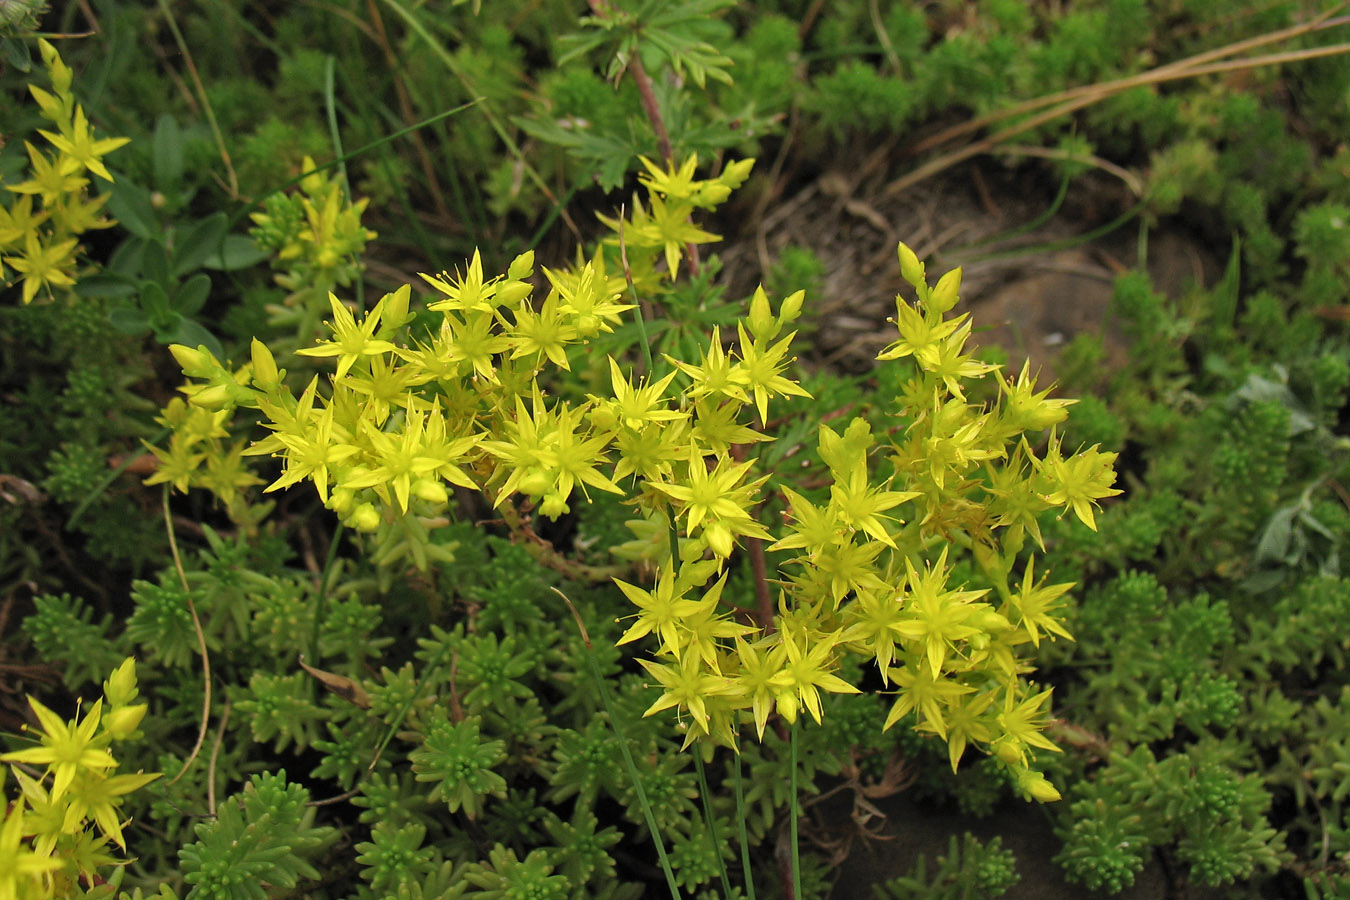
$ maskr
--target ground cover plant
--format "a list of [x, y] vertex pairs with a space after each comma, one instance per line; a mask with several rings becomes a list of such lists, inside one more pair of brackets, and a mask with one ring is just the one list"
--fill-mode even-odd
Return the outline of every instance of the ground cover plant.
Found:
[[[492, 898], [1141, 896], [1341, 897], [1350, 891], [1346, 643], [1350, 598], [1338, 555], [1350, 526], [1345, 409], [1350, 378], [1344, 288], [1350, 256], [1344, 3], [1228, 3], [731, 4], [723, 0], [419, 5], [392, 0], [285, 5], [99, 2], [52, 9], [33, 2], [0, 5], [5, 70], [0, 165], [0, 731], [0, 898]], [[1117, 266], [1108, 318], [1065, 343], [1055, 385], [989, 339], [980, 304], [962, 300], [962, 259], [1021, 258], [1125, 233], [1134, 258]], [[850, 170], [809, 188], [885, 235], [884, 263], [857, 272], [886, 297], [864, 367], [835, 365], [825, 301], [838, 274], [825, 252], [767, 240], [775, 210], [840, 156]], [[887, 219], [929, 192], [986, 184], [997, 175], [1044, 195], [1046, 207], [971, 245]], [[1168, 293], [1149, 277], [1149, 237], [1182, 225], [1217, 262], [1213, 275]], [[938, 810], [957, 810], [961, 825], [909, 868], [861, 880], [856, 862], [869, 845], [920, 832]], [[1014, 815], [1050, 822], [1045, 845], [1015, 849]], [[1044, 225], [1077, 216], [1075, 234], [1046, 243]]]

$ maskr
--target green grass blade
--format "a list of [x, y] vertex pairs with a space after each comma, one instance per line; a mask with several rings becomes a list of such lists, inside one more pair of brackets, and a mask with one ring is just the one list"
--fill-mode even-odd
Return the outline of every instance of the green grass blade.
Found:
[[681, 896], [657, 825], [631, 753], [628, 739], [619, 718], [615, 715], [603, 677], [595, 660], [589, 635], [577, 609], [568, 597], [555, 587], [550, 588], [561, 597], [567, 605], [577, 624], [587, 651], [586, 656], [591, 676], [596, 685], [602, 704], [608, 716], [610, 725], [617, 738], [627, 772], [633, 784], [648, 827], [657, 850], [660, 863], [668, 885], [672, 900], [681, 900]]
[[282, 192], [299, 183], [308, 176], [340, 165], [383, 145], [478, 105], [482, 100], [475, 99], [398, 130], [378, 139], [367, 143], [331, 161], [317, 165], [313, 168], [299, 174], [264, 194], [236, 213], [231, 219], [227, 228], [227, 233], [233, 232], [236, 226], [255, 209], [259, 209], [270, 196]]
[[790, 813], [789, 817], [792, 860], [792, 900], [801, 900], [801, 873], [799, 849], [798, 819], [798, 726], [795, 721], [789, 726], [790, 744]]
[[701, 799], [710, 842], [717, 859], [719, 873], [722, 883], [725, 897], [730, 898], [732, 894], [730, 883], [726, 867], [722, 857], [721, 843], [711, 803], [711, 797], [706, 776], [705, 765], [699, 747], [694, 747], [694, 754], [700, 789]]
[[[470, 94], [476, 93], [471, 82], [451, 53], [445, 47], [412, 12], [396, 0], [382, 0], [385, 4], [401, 17], [412, 31], [422, 40]], [[488, 104], [484, 103], [482, 109], [485, 117], [498, 138], [507, 148], [512, 157], [519, 161], [525, 174], [540, 190], [550, 203], [559, 206], [559, 202], [551, 189], [526, 158], [523, 152]]]
[[756, 900], [753, 873], [751, 865], [747, 832], [743, 790], [741, 758], [738, 751], [734, 758], [734, 785], [743, 874], [748, 900]]

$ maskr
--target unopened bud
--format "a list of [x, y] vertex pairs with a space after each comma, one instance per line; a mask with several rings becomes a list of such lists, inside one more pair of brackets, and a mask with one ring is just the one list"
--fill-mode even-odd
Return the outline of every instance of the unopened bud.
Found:
[[184, 374], [193, 377], [208, 378], [219, 368], [219, 364], [203, 344], [193, 348], [180, 344], [172, 344], [169, 348], [170, 352], [183, 370]]
[[917, 289], [926, 283], [924, 266], [915, 253], [905, 244], [902, 242], [898, 244], [898, 254], [902, 278]]
[[103, 686], [105, 696], [109, 704], [114, 707], [124, 706], [132, 702], [137, 695], [137, 684], [134, 658], [128, 657], [109, 677]]
[[406, 324], [409, 319], [409, 306], [411, 285], [405, 284], [393, 292], [385, 295], [381, 301], [384, 305], [380, 324], [382, 332], [391, 333]]
[[379, 526], [381, 519], [380, 515], [372, 503], [367, 502], [358, 507], [349, 520], [349, 524], [358, 531], [367, 532], [373, 531]]
[[229, 405], [232, 394], [230, 387], [224, 384], [212, 384], [192, 393], [190, 399], [193, 405], [204, 409], [215, 410], [222, 409]]
[[992, 748], [995, 755], [999, 760], [1008, 765], [1020, 765], [1023, 761], [1023, 752], [1014, 740], [997, 740]]
[[252, 341], [251, 346], [252, 377], [253, 383], [257, 388], [263, 391], [271, 391], [278, 386], [280, 379], [280, 374], [273, 356], [267, 345], [255, 337]]
[[524, 281], [533, 275], [534, 251], [530, 250], [517, 256], [511, 263], [507, 271], [507, 279], [513, 281]]
[[540, 506], [540, 513], [551, 519], [555, 519], [571, 510], [563, 496], [555, 491], [545, 495]]
[[413, 493], [420, 499], [439, 506], [448, 502], [448, 495], [443, 483], [435, 479], [425, 478], [417, 480], [412, 486]]
[[1039, 802], [1051, 802], [1061, 799], [1061, 794], [1040, 772], [1026, 771], [1017, 776], [1018, 787], [1026, 793], [1033, 799]]
[[137, 705], [117, 707], [105, 713], [101, 721], [104, 730], [115, 740], [124, 740], [132, 737], [148, 710], [148, 704], [135, 704]]
[[771, 340], [777, 329], [768, 298], [762, 286], [757, 286], [750, 304], [749, 314], [747, 321], [751, 334], [757, 339]]
[[532, 497], [542, 497], [552, 486], [553, 481], [545, 471], [536, 467], [527, 472], [518, 482], [518, 487], [521, 492]]
[[495, 296], [499, 305], [507, 307], [514, 307], [532, 292], [534, 286], [524, 281], [509, 281], [499, 287]]
[[958, 303], [962, 271], [959, 267], [948, 272], [942, 276], [931, 293], [926, 304], [929, 310], [937, 314], [946, 313]]

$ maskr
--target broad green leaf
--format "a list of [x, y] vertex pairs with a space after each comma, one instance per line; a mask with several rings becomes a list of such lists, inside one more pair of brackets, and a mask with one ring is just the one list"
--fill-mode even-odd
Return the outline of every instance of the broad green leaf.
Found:
[[140, 275], [143, 279], [155, 282], [166, 287], [171, 286], [170, 263], [168, 253], [163, 243], [158, 240], [147, 241], [144, 251]]
[[119, 306], [109, 310], [109, 321], [114, 329], [124, 334], [133, 335], [144, 333], [150, 329], [150, 319], [143, 310], [132, 306]]
[[81, 277], [75, 286], [74, 290], [77, 296], [102, 298], [107, 299], [128, 297], [137, 294], [137, 288], [135, 282], [125, 277], [105, 271]]
[[161, 284], [152, 281], [142, 282], [140, 294], [141, 306], [147, 316], [152, 326], [158, 329], [175, 314], [171, 308], [167, 294]]
[[204, 268], [220, 271], [234, 271], [249, 268], [267, 259], [268, 253], [261, 249], [252, 238], [241, 235], [230, 234], [225, 236], [222, 244], [204, 259], [200, 265]]
[[157, 119], [153, 140], [154, 184], [159, 191], [167, 193], [176, 189], [182, 177], [184, 168], [183, 137], [176, 121], [170, 114], [164, 114]]
[[220, 252], [227, 227], [227, 215], [223, 212], [216, 212], [194, 224], [185, 230], [174, 244], [172, 274], [176, 277], [181, 277], [201, 267], [208, 258]]
[[209, 296], [212, 285], [210, 276], [204, 273], [198, 273], [186, 281], [177, 291], [174, 298], [174, 308], [183, 315], [190, 316], [195, 315], [202, 307]]
[[159, 221], [151, 203], [149, 191], [133, 182], [125, 175], [114, 173], [115, 180], [111, 188], [111, 195], [107, 205], [108, 210], [126, 230], [134, 235], [148, 240], [159, 236], [161, 230]]
[[180, 317], [171, 327], [163, 330], [156, 330], [156, 339], [165, 344], [178, 343], [193, 347], [204, 345], [218, 359], [225, 358], [224, 350], [218, 339], [202, 325], [194, 320]]

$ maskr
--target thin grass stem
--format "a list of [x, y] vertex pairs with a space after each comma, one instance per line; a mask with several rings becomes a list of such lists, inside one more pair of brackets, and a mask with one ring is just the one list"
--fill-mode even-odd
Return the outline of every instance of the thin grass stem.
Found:
[[747, 894], [748, 900], [757, 900], [750, 857], [747, 831], [742, 778], [742, 767], [740, 755], [738, 751], [734, 757], [734, 785], [743, 875]]
[[801, 900], [801, 872], [799, 846], [798, 817], [798, 723], [794, 721], [789, 726], [790, 766], [790, 805], [789, 818], [792, 861], [792, 900]]
[[719, 873], [723, 888], [725, 897], [730, 898], [732, 894], [730, 883], [725, 863], [722, 856], [721, 843], [711, 802], [711, 796], [706, 775], [706, 769], [699, 747], [694, 747], [694, 754], [700, 787], [701, 799], [710, 842], [717, 860]]
[[610, 726], [617, 738], [627, 773], [632, 782], [647, 825], [657, 851], [662, 870], [665, 876], [672, 900], [682, 900], [661, 836], [631, 753], [629, 741], [619, 719], [615, 714], [604, 679], [595, 660], [589, 634], [579, 613], [572, 601], [559, 588], [551, 587], [564, 601], [574, 617], [586, 648], [588, 667], [609, 720]]

